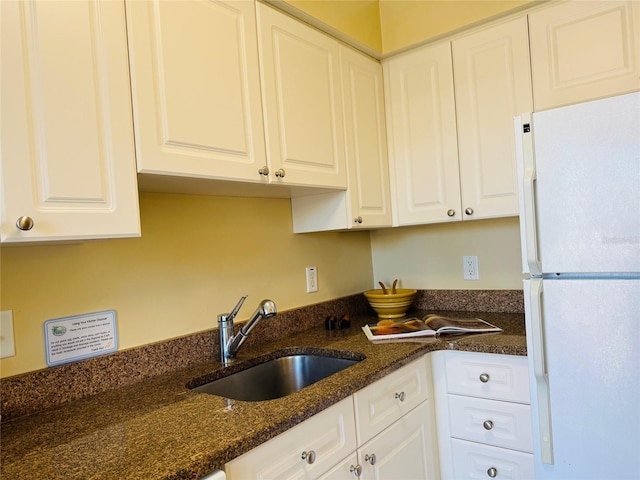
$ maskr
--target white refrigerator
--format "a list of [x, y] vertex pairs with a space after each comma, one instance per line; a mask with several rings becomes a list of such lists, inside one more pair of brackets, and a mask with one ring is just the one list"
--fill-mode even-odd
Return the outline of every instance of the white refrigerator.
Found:
[[640, 92], [519, 116], [515, 120], [520, 186], [520, 224], [523, 256], [525, 309], [533, 423], [535, 479], [640, 479]]

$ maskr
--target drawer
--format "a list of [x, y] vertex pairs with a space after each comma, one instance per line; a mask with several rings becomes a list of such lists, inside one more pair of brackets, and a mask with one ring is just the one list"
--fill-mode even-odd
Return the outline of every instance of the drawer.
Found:
[[358, 445], [362, 445], [428, 398], [426, 363], [424, 359], [420, 359], [403, 367], [357, 392], [353, 395], [354, 399]]
[[246, 480], [255, 479], [270, 480], [303, 479], [315, 478], [335, 465], [356, 449], [355, 428], [352, 399], [349, 397], [343, 400], [235, 459], [225, 464], [225, 471], [229, 480]]
[[521, 356], [464, 352], [452, 352], [448, 351], [445, 360], [448, 393], [473, 396], [491, 399], [526, 403], [530, 403], [528, 369], [527, 357]]
[[448, 395], [450, 423], [450, 433], [452, 437], [532, 453], [532, 435], [530, 406], [528, 405], [453, 395]]
[[452, 452], [454, 475], [457, 480], [468, 479], [483, 479], [514, 480], [535, 479], [533, 455], [526, 453], [459, 440], [452, 439]]

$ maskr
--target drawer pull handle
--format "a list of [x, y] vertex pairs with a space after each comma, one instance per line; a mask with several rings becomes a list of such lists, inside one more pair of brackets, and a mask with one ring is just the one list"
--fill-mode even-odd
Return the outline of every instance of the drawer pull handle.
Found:
[[353, 473], [355, 477], [360, 477], [362, 473], [362, 467], [359, 465], [354, 465], [356, 466], [351, 465], [350, 468], [350, 473]]
[[492, 467], [487, 470], [487, 475], [491, 478], [496, 478], [498, 474], [498, 472], [496, 468], [494, 467]]
[[403, 402], [405, 398], [405, 392], [395, 393], [395, 398], [400, 400], [400, 402]]
[[483, 422], [483, 426], [485, 430], [490, 430], [492, 429], [494, 425], [492, 421], [490, 420], [486, 420]]
[[316, 459], [316, 455], [315, 451], [311, 450], [307, 452], [302, 452], [301, 458], [307, 462], [308, 464], [312, 464], [314, 463]]
[[371, 465], [375, 465], [376, 461], [376, 455], [374, 454], [368, 455], [370, 454], [365, 454], [364, 458], [365, 462], [367, 462]]
[[487, 383], [490, 379], [490, 378], [489, 374], [485, 373], [483, 373], [479, 375], [479, 380], [483, 383]]

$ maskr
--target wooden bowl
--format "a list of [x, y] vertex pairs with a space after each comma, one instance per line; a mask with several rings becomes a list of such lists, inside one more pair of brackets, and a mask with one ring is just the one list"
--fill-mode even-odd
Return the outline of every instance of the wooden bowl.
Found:
[[390, 293], [384, 294], [381, 289], [365, 291], [364, 295], [373, 309], [377, 313], [379, 318], [388, 319], [404, 317], [412, 304], [416, 293], [416, 289], [403, 289], [401, 288], [396, 290], [396, 293]]

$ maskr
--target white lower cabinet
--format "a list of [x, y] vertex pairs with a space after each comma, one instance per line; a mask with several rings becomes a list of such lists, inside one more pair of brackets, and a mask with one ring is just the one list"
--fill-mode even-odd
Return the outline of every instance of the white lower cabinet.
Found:
[[447, 351], [432, 353], [433, 378], [440, 459], [441, 478], [470, 479], [490, 478], [507, 479], [534, 479], [527, 357], [520, 356]]
[[224, 469], [229, 480], [268, 479], [317, 479], [330, 480], [359, 478], [387, 480], [408, 479], [432, 479], [438, 477], [438, 457], [432, 404], [427, 400], [430, 382], [430, 358], [427, 356], [403, 367], [344, 400], [228, 463]]
[[225, 471], [229, 480], [239, 480], [258, 479], [262, 480], [309, 479], [318, 478], [356, 449], [355, 427], [352, 401], [349, 397], [321, 412], [252, 450], [226, 464]]

